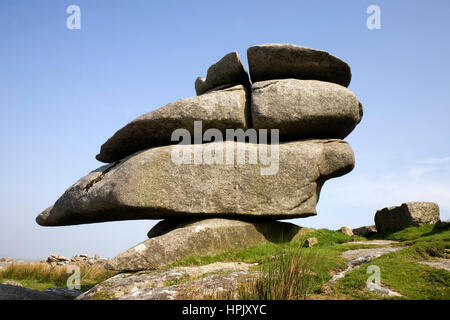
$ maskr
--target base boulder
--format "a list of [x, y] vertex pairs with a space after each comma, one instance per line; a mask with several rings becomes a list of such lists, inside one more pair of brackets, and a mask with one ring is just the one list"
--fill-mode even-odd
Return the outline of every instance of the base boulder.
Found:
[[[157, 235], [112, 258], [106, 265], [107, 269], [122, 271], [135, 271], [155, 269], [190, 256], [205, 256], [218, 254], [230, 249], [248, 247], [268, 242], [280, 242], [289, 241], [295, 237], [303, 228], [293, 224], [275, 221], [245, 221], [214, 218], [210, 219], [179, 223], [177, 226], [176, 222], [164, 221], [154, 227], [155, 231], [150, 230], [149, 235]], [[164, 233], [163, 229], [170, 230]]]

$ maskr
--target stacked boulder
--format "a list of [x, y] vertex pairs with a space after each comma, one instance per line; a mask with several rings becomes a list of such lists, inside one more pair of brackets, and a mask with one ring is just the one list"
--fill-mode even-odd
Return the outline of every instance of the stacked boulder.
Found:
[[[362, 105], [348, 87], [351, 77], [350, 67], [343, 61], [323, 51], [287, 44], [264, 44], [247, 49], [250, 77], [236, 52], [229, 53], [208, 69], [206, 78], [199, 77], [194, 84], [198, 96], [179, 100], [137, 118], [118, 131], [103, 144], [97, 159], [108, 164], [93, 171], [70, 187], [53, 206], [41, 213], [36, 220], [41, 226], [58, 226], [110, 221], [138, 219], [163, 219], [148, 234], [149, 239], [110, 260], [109, 267], [116, 270], [136, 270], [151, 269], [190, 255], [204, 255], [215, 254], [227, 249], [252, 245], [267, 241], [288, 241], [305, 232], [304, 228], [274, 220], [316, 216], [316, 206], [321, 188], [326, 180], [346, 174], [354, 168], [354, 156], [351, 147], [343, 140], [362, 119]], [[247, 137], [247, 141], [234, 141], [241, 132]], [[183, 152], [182, 162], [174, 161], [174, 155]], [[244, 161], [235, 160], [241, 151], [244, 155]], [[258, 133], [257, 141], [251, 140], [251, 133]], [[262, 134], [271, 132], [269, 139], [263, 139]]]

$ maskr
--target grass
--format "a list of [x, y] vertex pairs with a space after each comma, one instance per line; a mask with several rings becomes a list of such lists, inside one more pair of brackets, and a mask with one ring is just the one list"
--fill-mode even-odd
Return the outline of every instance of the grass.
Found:
[[314, 288], [314, 283], [317, 282], [318, 274], [312, 270], [317, 264], [317, 252], [313, 252], [299, 247], [295, 249], [289, 249], [286, 253], [276, 256], [272, 261], [268, 262], [262, 266], [262, 275], [253, 281], [245, 283], [240, 290], [240, 299], [251, 300], [292, 300], [305, 299], [307, 295], [313, 292]]
[[[24, 287], [41, 291], [50, 287], [66, 287], [68, 278], [72, 275], [67, 272], [66, 266], [59, 266], [51, 267], [49, 264], [40, 262], [32, 262], [28, 263], [16, 263], [0, 271], [0, 283], [11, 280], [21, 283]], [[81, 284], [81, 288], [83, 291], [87, 290], [97, 283], [101, 282], [114, 275], [114, 272], [107, 270], [102, 266], [98, 265], [80, 265]]]
[[[331, 271], [346, 269], [346, 260], [340, 256], [343, 251], [354, 249], [375, 247], [371, 245], [351, 244], [350, 239], [365, 240], [361, 237], [350, 237], [342, 233], [324, 229], [320, 229], [299, 237], [290, 242], [280, 243], [268, 243], [247, 248], [229, 250], [219, 255], [203, 257], [199, 256], [182, 259], [167, 267], [182, 266], [195, 266], [208, 264], [216, 262], [235, 262], [258, 263], [262, 276], [257, 280], [250, 282], [245, 282], [243, 287], [239, 288], [237, 295], [242, 299], [305, 299], [308, 295], [320, 293], [321, 285], [331, 279]], [[303, 248], [304, 241], [312, 236], [318, 239], [318, 245], [311, 248]], [[233, 292], [228, 296], [236, 296]], [[192, 294], [187, 295], [192, 298]]]
[[[290, 242], [277, 244], [269, 243], [244, 249], [230, 250], [216, 256], [202, 257], [191, 257], [177, 261], [173, 266], [190, 265], [200, 265], [223, 261], [239, 261], [260, 264], [261, 277], [250, 283], [246, 282], [239, 290], [239, 298], [244, 299], [308, 299], [308, 297], [358, 299], [382, 299], [380, 295], [366, 290], [366, 281], [370, 275], [366, 273], [368, 266], [373, 265], [380, 267], [382, 284], [402, 294], [404, 299], [450, 299], [450, 272], [420, 264], [419, 261], [432, 260], [438, 257], [449, 257], [450, 241], [450, 232], [448, 224], [437, 223], [437, 224], [410, 228], [387, 234], [379, 234], [369, 238], [401, 241], [398, 245], [405, 249], [384, 255], [357, 269], [350, 272], [333, 286], [330, 293], [322, 294], [322, 286], [330, 280], [332, 274], [345, 269], [347, 261], [341, 257], [342, 252], [354, 249], [377, 247], [373, 245], [352, 244], [351, 240], [368, 240], [361, 237], [350, 237], [341, 233], [323, 229], [304, 235]], [[302, 248], [303, 241], [310, 237], [316, 237], [320, 243], [312, 248]]]
[[[352, 270], [342, 279], [330, 288], [329, 292], [323, 293], [323, 285], [327, 283], [333, 274], [346, 268], [348, 262], [340, 256], [344, 251], [363, 248], [371, 248], [377, 246], [366, 244], [353, 244], [351, 240], [367, 240], [361, 237], [350, 237], [339, 232], [322, 229], [300, 236], [290, 242], [280, 243], [268, 243], [243, 249], [229, 250], [219, 255], [203, 257], [190, 257], [177, 261], [166, 268], [177, 266], [194, 266], [226, 261], [257, 263], [260, 277], [246, 281], [238, 288], [230, 288], [228, 292], [217, 295], [201, 295], [202, 288], [198, 288], [199, 282], [192, 282], [193, 287], [189, 287], [190, 280], [184, 279], [166, 284], [171, 285], [186, 284], [186, 292], [180, 294], [180, 298], [191, 299], [277, 299], [281, 300], [318, 298], [369, 299], [382, 299], [382, 297], [366, 289], [366, 281], [370, 275], [366, 273], [368, 266], [373, 265], [380, 267], [382, 284], [402, 294], [402, 299], [450, 299], [450, 272], [420, 264], [419, 261], [450, 257], [450, 231], [449, 224], [436, 224], [409, 228], [396, 232], [375, 235], [369, 239], [383, 239], [399, 241], [398, 246], [403, 246], [402, 250], [386, 254], [357, 269]], [[0, 283], [10, 279], [19, 282], [26, 287], [41, 290], [54, 286], [65, 287], [67, 279], [70, 275], [66, 273], [65, 267], [52, 267], [45, 263], [15, 264], [0, 272]], [[107, 270], [100, 266], [81, 266], [81, 279], [82, 289], [86, 290], [112, 276], [114, 272]], [[318, 239], [318, 245], [311, 248], [303, 248], [304, 241], [312, 236]], [[97, 296], [98, 300], [110, 298], [106, 296]]]
[[381, 283], [402, 294], [404, 299], [415, 299], [450, 300], [450, 272], [420, 264], [417, 262], [439, 258], [449, 258], [450, 240], [450, 231], [448, 225], [439, 223], [435, 225], [428, 225], [408, 228], [398, 232], [376, 236], [377, 240], [381, 238], [402, 241], [400, 245], [406, 247], [399, 251], [387, 254], [373, 260], [368, 264], [347, 274], [345, 278], [338, 282], [336, 288], [341, 293], [360, 299], [366, 299], [377, 298], [372, 294], [368, 293], [365, 287], [367, 276], [366, 271], [369, 265], [375, 265], [379, 267], [381, 272]]
[[[332, 231], [325, 229], [320, 229], [301, 236], [290, 242], [280, 243], [268, 243], [254, 246], [242, 249], [233, 249], [214, 256], [195, 256], [186, 258], [179, 260], [167, 267], [168, 268], [176, 266], [191, 266], [204, 265], [216, 262], [222, 262], [227, 261], [236, 262], [257, 263], [262, 264], [273, 257], [295, 249], [302, 246], [303, 242], [308, 238], [315, 237], [318, 239], [318, 248], [330, 247], [339, 244], [347, 243], [350, 239], [350, 237], [339, 232]], [[358, 237], [357, 240], [362, 240], [366, 238]]]

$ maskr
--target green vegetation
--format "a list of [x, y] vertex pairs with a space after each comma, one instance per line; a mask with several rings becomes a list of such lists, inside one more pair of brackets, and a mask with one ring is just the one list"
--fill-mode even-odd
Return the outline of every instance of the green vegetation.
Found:
[[[178, 261], [173, 265], [201, 265], [221, 261], [241, 261], [251, 263], [258, 262], [262, 276], [253, 282], [247, 283], [239, 290], [239, 298], [244, 299], [306, 299], [310, 298], [381, 299], [381, 296], [366, 289], [366, 281], [370, 275], [366, 273], [368, 266], [375, 265], [380, 268], [382, 284], [402, 294], [401, 299], [450, 299], [450, 272], [424, 265], [417, 262], [439, 258], [449, 258], [450, 240], [450, 230], [448, 224], [437, 223], [437, 224], [409, 228], [389, 234], [378, 234], [370, 239], [383, 239], [400, 241], [393, 246], [405, 247], [401, 250], [386, 254], [350, 272], [329, 289], [327, 293], [323, 293], [323, 285], [329, 281], [332, 274], [345, 269], [347, 261], [341, 257], [341, 253], [348, 250], [377, 247], [374, 245], [349, 243], [355, 239], [341, 233], [323, 229], [304, 235], [290, 242], [278, 244], [269, 243], [244, 249], [230, 250], [219, 255], [208, 257], [191, 257]], [[312, 248], [302, 248], [303, 241], [310, 237], [316, 237], [320, 243]], [[367, 240], [358, 236], [355, 240]]]
[[[41, 291], [50, 287], [66, 287], [68, 278], [71, 276], [67, 271], [65, 266], [61, 266], [51, 267], [48, 263], [34, 262], [28, 263], [16, 263], [0, 271], [0, 283], [10, 280], [20, 283], [25, 287]], [[81, 283], [81, 288], [83, 291], [87, 290], [97, 283], [101, 282], [114, 275], [114, 272], [107, 270], [102, 266], [96, 265], [91, 266], [87, 265], [80, 265]]]
[[434, 225], [426, 225], [418, 227], [413, 227], [389, 234], [376, 235], [374, 238], [379, 239], [387, 239], [401, 241], [398, 245], [406, 248], [396, 252], [390, 253], [373, 260], [368, 264], [347, 274], [345, 278], [338, 282], [336, 287], [339, 291], [355, 298], [371, 298], [364, 289], [367, 277], [366, 271], [369, 265], [376, 265], [380, 267], [382, 283], [400, 293], [407, 299], [450, 299], [450, 272], [417, 263], [420, 261], [431, 261], [437, 258], [450, 258], [450, 231], [449, 224], [438, 223]]
[[[319, 243], [316, 248], [326, 248], [341, 244], [347, 243], [350, 239], [350, 237], [339, 232], [332, 231], [325, 229], [320, 229], [301, 236], [290, 242], [280, 243], [275, 244], [269, 242], [265, 244], [242, 249], [232, 249], [218, 255], [201, 257], [200, 256], [190, 257], [177, 261], [173, 264], [166, 267], [169, 268], [175, 266], [185, 266], [204, 265], [221, 261], [228, 261], [254, 263], [262, 264], [276, 256], [294, 250], [302, 246], [304, 242], [307, 238], [313, 237], [317, 238]], [[340, 247], [335, 249], [340, 252], [346, 250], [350, 250], [346, 247]], [[350, 243], [347, 245], [351, 246], [364, 247], [362, 246], [352, 245]], [[365, 240], [365, 238], [359, 237], [358, 240]]]
[[[381, 284], [403, 295], [399, 299], [450, 299], [450, 272], [418, 263], [425, 261], [434, 261], [441, 258], [450, 258], [450, 231], [449, 224], [436, 224], [410, 228], [387, 234], [377, 234], [369, 239], [383, 239], [399, 241], [391, 245], [403, 247], [400, 250], [386, 254], [349, 272], [335, 284], [328, 283], [332, 275], [346, 269], [348, 261], [341, 256], [344, 251], [377, 247], [373, 244], [356, 244], [353, 240], [368, 240], [361, 237], [350, 237], [339, 232], [322, 229], [305, 234], [289, 242], [279, 243], [268, 243], [243, 249], [230, 250], [216, 256], [200, 257], [191, 257], [180, 260], [166, 268], [177, 266], [191, 266], [230, 261], [237, 262], [258, 263], [257, 269], [261, 276], [243, 283], [241, 287], [232, 290], [224, 295], [208, 297], [212, 299], [309, 299], [313, 298], [324, 299], [383, 299], [379, 294], [370, 291], [365, 287], [368, 277], [367, 268], [373, 264], [380, 268]], [[12, 265], [0, 272], [0, 283], [9, 280], [14, 280], [29, 288], [41, 290], [54, 286], [64, 287], [69, 276], [65, 267], [52, 267], [45, 263], [25, 263]], [[81, 266], [81, 275], [82, 289], [85, 290], [115, 274], [100, 266]], [[197, 299], [201, 290], [195, 280], [190, 288], [189, 280], [194, 280], [188, 277], [174, 281], [168, 281], [165, 285], [177, 285], [186, 283], [186, 292], [180, 294], [180, 298]], [[318, 245], [311, 248], [303, 248], [305, 240], [311, 237], [318, 238]], [[112, 299], [110, 295], [100, 293], [93, 298], [100, 299]]]

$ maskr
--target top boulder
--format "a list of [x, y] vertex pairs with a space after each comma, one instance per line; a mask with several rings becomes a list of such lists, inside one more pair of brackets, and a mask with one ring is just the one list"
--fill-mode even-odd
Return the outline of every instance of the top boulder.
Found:
[[196, 78], [195, 86], [196, 94], [200, 95], [208, 91], [216, 89], [221, 89], [239, 84], [241, 84], [248, 88], [250, 87], [250, 83], [247, 71], [245, 69], [237, 52], [231, 52], [223, 57], [221, 60], [209, 67], [206, 78], [200, 77]]
[[288, 44], [264, 44], [251, 47], [247, 50], [247, 55], [252, 83], [265, 80], [293, 78], [303, 80], [317, 80], [335, 83], [346, 87], [350, 84], [351, 78], [351, 71], [349, 65], [343, 61], [324, 51], [299, 46]]

